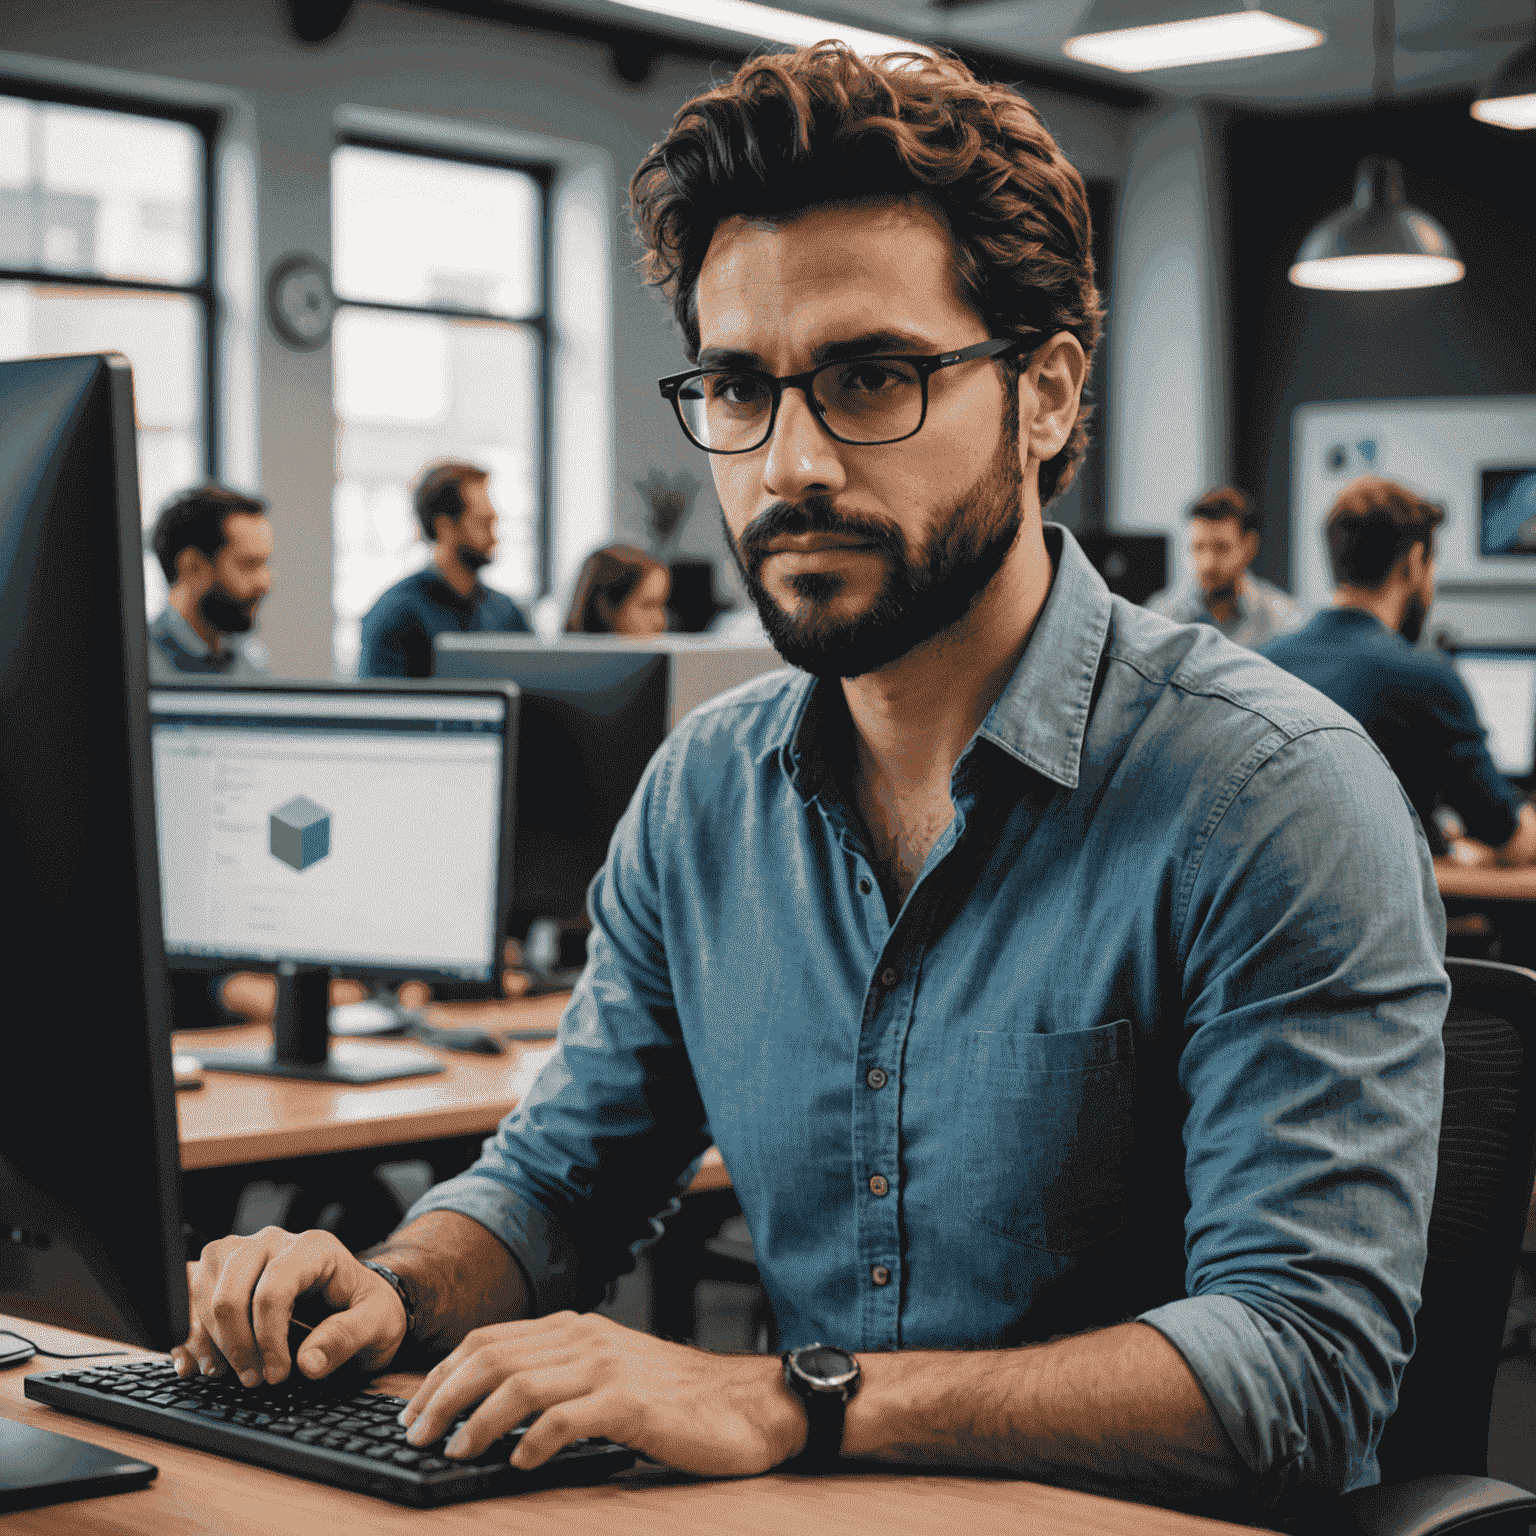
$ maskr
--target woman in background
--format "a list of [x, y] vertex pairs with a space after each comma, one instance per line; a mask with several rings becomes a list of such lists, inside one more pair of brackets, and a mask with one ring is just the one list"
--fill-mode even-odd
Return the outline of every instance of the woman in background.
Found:
[[616, 544], [598, 549], [589, 555], [580, 573], [564, 627], [565, 632], [641, 636], [663, 633], [668, 629], [667, 603], [671, 584], [668, 569], [652, 557], [631, 546]]

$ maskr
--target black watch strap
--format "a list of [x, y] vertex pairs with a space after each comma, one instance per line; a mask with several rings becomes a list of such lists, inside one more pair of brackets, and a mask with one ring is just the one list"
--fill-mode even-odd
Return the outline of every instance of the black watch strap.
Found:
[[[785, 1385], [799, 1398], [806, 1413], [808, 1428], [804, 1449], [784, 1463], [786, 1468], [801, 1471], [828, 1471], [836, 1465], [841, 1455], [847, 1404], [858, 1391], [860, 1376], [857, 1357], [840, 1350], [824, 1350], [822, 1345], [813, 1345], [804, 1350], [789, 1350], [782, 1356]], [[839, 1356], [852, 1368], [820, 1384], [802, 1369], [797, 1369], [795, 1357], [802, 1355], [824, 1361], [828, 1355]]]
[[808, 1422], [808, 1431], [805, 1448], [787, 1464], [792, 1469], [806, 1471], [828, 1471], [839, 1461], [847, 1405], [844, 1399], [837, 1393], [811, 1393], [801, 1396]]

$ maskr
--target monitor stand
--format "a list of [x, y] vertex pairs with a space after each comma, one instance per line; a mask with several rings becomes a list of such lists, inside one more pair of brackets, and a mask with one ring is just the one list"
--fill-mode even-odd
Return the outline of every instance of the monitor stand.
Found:
[[195, 1053], [207, 1070], [355, 1085], [444, 1072], [444, 1064], [424, 1048], [347, 1040], [332, 1053], [329, 1048], [329, 970], [282, 961], [278, 966], [272, 1049], [215, 1049]]

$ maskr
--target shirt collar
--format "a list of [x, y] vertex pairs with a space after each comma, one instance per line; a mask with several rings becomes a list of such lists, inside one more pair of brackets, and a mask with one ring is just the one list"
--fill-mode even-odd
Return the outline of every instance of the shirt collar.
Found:
[[[1047, 522], [1044, 526], [1045, 547], [1054, 569], [1050, 591], [1016, 670], [976, 734], [1061, 786], [1075, 789], [1096, 676], [1110, 625], [1111, 597], [1108, 588], [1065, 527]], [[788, 710], [780, 747], [782, 765], [792, 785], [807, 804], [820, 791], [826, 775], [826, 749], [835, 721], [828, 715], [823, 685], [807, 676]]]
[[462, 594], [453, 587], [433, 564], [423, 567], [423, 575], [428, 586], [437, 598], [448, 605], [463, 608], [477, 607], [489, 591], [477, 577], [469, 594]]
[[206, 659], [213, 654], [209, 646], [174, 605], [168, 602], [157, 622], [158, 628], [182, 650], [200, 659]]

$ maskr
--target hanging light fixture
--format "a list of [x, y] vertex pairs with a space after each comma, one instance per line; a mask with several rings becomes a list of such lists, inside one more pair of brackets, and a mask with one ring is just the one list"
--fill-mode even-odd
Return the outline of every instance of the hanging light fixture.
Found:
[[[1326, 41], [1323, 30], [1278, 13], [1281, 7], [1295, 9], [1294, 0], [1165, 0], [1153, 7], [1147, 0], [1095, 0], [1080, 32], [1063, 43], [1063, 51], [1075, 60], [1129, 73], [1248, 58], [1312, 48]], [[1149, 24], [1144, 18], [1155, 9], [1157, 20]]]
[[1516, 52], [1492, 78], [1471, 105], [1471, 116], [1483, 122], [1515, 130], [1536, 129], [1536, 35], [1533, 41]]
[[[1455, 283], [1466, 273], [1448, 233], [1432, 217], [1407, 203], [1402, 168], [1398, 161], [1373, 155], [1358, 164], [1353, 203], [1316, 226], [1305, 239], [1289, 272], [1289, 281], [1300, 287], [1352, 291], [1420, 288]], [[1378, 108], [1391, 99], [1395, 25], [1392, 0], [1375, 0], [1373, 100]]]

